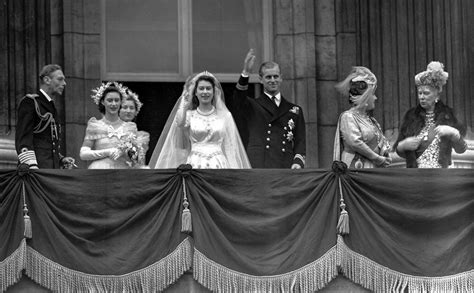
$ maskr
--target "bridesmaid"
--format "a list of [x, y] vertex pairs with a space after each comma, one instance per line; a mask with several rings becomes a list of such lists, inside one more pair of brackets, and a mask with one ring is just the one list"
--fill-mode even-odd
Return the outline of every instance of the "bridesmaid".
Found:
[[131, 153], [123, 148], [124, 141], [132, 142], [137, 133], [137, 128], [135, 122], [126, 122], [120, 119], [119, 114], [122, 98], [125, 94], [125, 89], [121, 84], [108, 82], [93, 91], [92, 99], [98, 107], [103, 116], [100, 120], [93, 117], [88, 121], [84, 141], [80, 151], [80, 159], [90, 161], [89, 169], [125, 169], [133, 166], [133, 159], [130, 155]]
[[[119, 115], [122, 120], [126, 122], [135, 122], [137, 116], [139, 112], [143, 105], [140, 101], [137, 94], [133, 92], [129, 89], [127, 89], [126, 94], [122, 100], [122, 103]], [[144, 131], [137, 131], [137, 143], [140, 149], [138, 159], [138, 163], [136, 167], [141, 168], [147, 168], [145, 163], [146, 155], [147, 150], [148, 152], [150, 136], [148, 132]]]

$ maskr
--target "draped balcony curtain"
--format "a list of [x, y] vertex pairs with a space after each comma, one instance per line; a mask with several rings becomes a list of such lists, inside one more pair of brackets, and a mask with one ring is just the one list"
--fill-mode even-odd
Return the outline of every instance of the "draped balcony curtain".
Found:
[[[468, 292], [474, 290], [474, 231], [474, 170], [427, 170], [420, 169], [352, 170], [192, 170], [183, 168], [176, 170], [0, 170], [0, 291], [5, 291], [25, 274], [39, 284], [54, 291], [162, 291], [191, 269], [196, 280], [209, 289], [220, 292], [233, 291], [314, 291], [322, 288], [340, 273], [356, 283], [376, 292], [447, 292]], [[344, 218], [347, 226], [345, 230], [338, 230], [338, 221]], [[342, 202], [348, 214], [341, 213]], [[189, 204], [189, 214], [183, 203]]]

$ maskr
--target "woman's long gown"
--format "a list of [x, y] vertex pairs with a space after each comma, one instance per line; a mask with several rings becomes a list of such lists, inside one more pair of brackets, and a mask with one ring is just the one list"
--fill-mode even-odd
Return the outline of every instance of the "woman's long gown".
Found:
[[229, 164], [224, 153], [224, 140], [226, 136], [225, 129], [225, 120], [217, 115], [215, 110], [207, 115], [199, 112], [199, 110], [189, 110], [186, 114], [186, 122], [184, 126], [189, 129], [189, 136], [191, 144], [191, 150], [187, 158], [187, 164], [191, 164], [193, 168], [204, 169], [212, 169], [229, 168]]

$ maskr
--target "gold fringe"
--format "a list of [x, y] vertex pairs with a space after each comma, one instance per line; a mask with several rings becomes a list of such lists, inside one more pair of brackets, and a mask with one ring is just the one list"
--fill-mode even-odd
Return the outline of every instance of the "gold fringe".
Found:
[[360, 254], [353, 251], [345, 244], [342, 237], [338, 234], [337, 252], [338, 250], [338, 258], [341, 262], [341, 272], [348, 278], [354, 282], [361, 285], [366, 288], [375, 292], [438, 292], [442, 293], [447, 292], [474, 292], [474, 270], [472, 270], [454, 275], [439, 277], [427, 277], [404, 274], [381, 265]]
[[338, 275], [336, 263], [336, 246], [334, 246], [318, 259], [297, 270], [283, 274], [267, 276], [258, 276], [246, 274], [229, 269], [211, 260], [195, 248], [194, 253], [193, 275], [198, 282], [212, 291], [221, 292], [285, 292], [289, 291], [312, 292], [319, 290], [326, 286], [330, 281]]
[[189, 238], [185, 238], [172, 253], [155, 263], [145, 268], [122, 275], [95, 275], [83, 273], [63, 266], [48, 259], [32, 248], [28, 246], [27, 255], [26, 274], [37, 283], [55, 292], [153, 292], [162, 291], [175, 282], [187, 271], [191, 268], [192, 262], [192, 247]]
[[22, 276], [22, 271], [25, 267], [26, 245], [26, 239], [23, 238], [19, 246], [12, 254], [2, 261], [0, 263], [0, 292], [6, 291], [8, 287], [14, 284], [20, 280]]

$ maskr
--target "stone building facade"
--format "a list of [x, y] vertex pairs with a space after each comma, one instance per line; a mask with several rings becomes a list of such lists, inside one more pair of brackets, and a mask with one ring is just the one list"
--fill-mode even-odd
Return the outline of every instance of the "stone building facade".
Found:
[[[328, 168], [331, 164], [334, 133], [338, 115], [349, 106], [334, 90], [334, 85], [346, 75], [353, 65], [363, 65], [372, 69], [379, 79], [377, 108], [375, 114], [388, 136], [394, 138], [404, 112], [416, 103], [416, 99], [412, 77], [434, 59], [444, 61], [450, 76], [445, 96], [447, 104], [458, 110], [460, 119], [472, 129], [474, 116], [471, 98], [474, 88], [468, 77], [474, 75], [474, 40], [467, 32], [472, 31], [474, 24], [467, 16], [474, 11], [474, 4], [468, 0], [462, 0], [453, 2], [433, 1], [285, 0], [271, 2], [272, 29], [270, 38], [273, 59], [281, 64], [284, 80], [282, 91], [287, 98], [303, 107], [307, 125], [307, 166], [313, 168]], [[27, 92], [35, 91], [38, 85], [36, 75], [42, 65], [48, 63], [57, 63], [63, 66], [68, 81], [64, 97], [58, 106], [65, 132], [63, 141], [68, 155], [78, 158], [88, 118], [100, 115], [89, 99], [90, 91], [102, 81], [101, 42], [104, 7], [104, 1], [71, 1], [49, 0], [18, 2], [9, 0], [4, 2], [1, 17], [5, 20], [0, 30], [8, 41], [0, 44], [0, 64], [5, 72], [1, 76], [0, 164], [4, 167], [15, 165], [12, 145], [15, 129], [17, 100]], [[453, 157], [465, 166], [469, 166], [473, 159], [473, 134], [469, 131], [470, 149], [465, 155]], [[160, 127], [143, 123], [142, 127], [146, 130]], [[86, 167], [85, 162], [79, 162], [80, 167]], [[237, 80], [238, 68], [235, 75]]]

